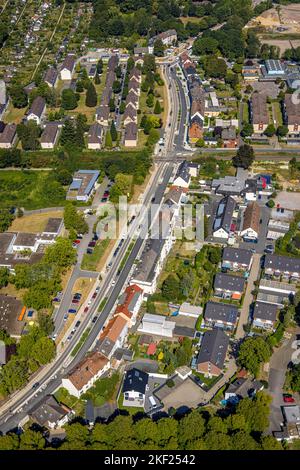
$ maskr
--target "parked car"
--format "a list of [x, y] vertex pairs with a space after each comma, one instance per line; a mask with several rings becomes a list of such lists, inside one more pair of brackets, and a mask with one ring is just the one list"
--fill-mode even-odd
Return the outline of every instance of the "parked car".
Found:
[[93, 253], [93, 249], [92, 248], [88, 248], [86, 251], [87, 254], [92, 254]]
[[283, 401], [286, 403], [295, 403], [295, 400], [292, 395], [288, 394], [284, 394], [283, 397]]
[[95, 290], [95, 291], [97, 294], [100, 290], [100, 286], [97, 286]]
[[89, 309], [88, 305], [86, 308], [85, 306], [84, 313], [87, 313]]
[[96, 241], [91, 241], [90, 243], [89, 241], [88, 247], [95, 247], [96, 243]]
[[72, 335], [69, 335], [67, 339], [68, 343], [72, 338]]
[[68, 318], [68, 313], [66, 313], [63, 318], [63, 321], [66, 321]]
[[75, 299], [76, 299], [80, 300], [82, 296], [82, 294], [80, 293], [75, 293], [73, 297]]
[[97, 321], [98, 317], [99, 316], [94, 316], [92, 320], [92, 323], [95, 323]]
[[79, 299], [74, 299], [73, 297], [72, 302], [74, 304], [78, 304], [79, 303]]
[[92, 296], [92, 299], [95, 299], [97, 295], [97, 292], [94, 292]]
[[264, 251], [266, 252], [264, 253], [273, 254], [275, 250], [273, 245], [269, 244], [270, 245], [266, 245], [266, 247]]
[[80, 245], [81, 240], [79, 239], [77, 239], [73, 242], [78, 245], [79, 243]]
[[81, 323], [80, 321], [77, 321], [75, 325], [75, 328], [78, 328]]
[[76, 311], [78, 310], [74, 309], [71, 308], [67, 311], [72, 314], [75, 313], [76, 313]]
[[77, 234], [77, 239], [81, 239], [80, 240], [83, 238], [83, 234]]
[[37, 382], [33, 384], [32, 389], [35, 389], [39, 387], [40, 383], [38, 382]]
[[106, 203], [108, 198], [106, 197], [102, 197], [101, 202], [105, 203], [105, 201]]

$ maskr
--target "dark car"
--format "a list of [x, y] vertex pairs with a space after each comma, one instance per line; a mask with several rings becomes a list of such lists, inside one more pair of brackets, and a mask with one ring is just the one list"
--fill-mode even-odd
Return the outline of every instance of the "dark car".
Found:
[[92, 254], [93, 253], [93, 249], [92, 248], [88, 248], [86, 251], [87, 254]]
[[92, 299], [95, 299], [97, 295], [97, 292], [94, 292], [92, 296]]
[[266, 245], [266, 247], [264, 251], [265, 251], [265, 253], [269, 254], [273, 254], [275, 250], [273, 245]]
[[107, 197], [103, 197], [101, 200], [101, 202], [105, 202], [103, 203], [107, 202]]
[[89, 241], [88, 247], [95, 247], [96, 243], [96, 241], [91, 241], [90, 243]]
[[38, 382], [37, 382], [33, 384], [32, 389], [35, 389], [39, 387], [40, 383]]
[[72, 302], [74, 304], [78, 304], [79, 303], [79, 299], [74, 299], [73, 297]]
[[95, 241], [97, 241], [99, 238], [97, 234], [95, 233], [92, 240]]
[[81, 299], [82, 295], [81, 293], [75, 293], [73, 297], [75, 299]]
[[86, 308], [85, 306], [84, 313], [87, 313], [89, 309], [88, 305]]
[[76, 313], [77, 310], [75, 309], [70, 308], [68, 311], [70, 313]]
[[92, 320], [92, 323], [95, 323], [97, 321], [98, 317], [99, 316], [94, 316]]
[[103, 195], [103, 197], [108, 197], [109, 195], [109, 191], [106, 190]]
[[81, 323], [80, 321], [77, 321], [75, 325], [75, 328], [78, 328]]

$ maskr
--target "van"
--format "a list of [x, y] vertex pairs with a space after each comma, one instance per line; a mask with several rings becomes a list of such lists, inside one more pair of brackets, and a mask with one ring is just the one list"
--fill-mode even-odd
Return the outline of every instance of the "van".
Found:
[[149, 396], [149, 401], [150, 403], [152, 408], [156, 406], [156, 402], [153, 396]]

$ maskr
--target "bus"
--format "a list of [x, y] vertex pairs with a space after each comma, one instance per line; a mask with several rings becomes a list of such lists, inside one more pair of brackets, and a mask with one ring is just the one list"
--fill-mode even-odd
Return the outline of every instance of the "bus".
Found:
[[18, 321], [22, 321], [24, 318], [26, 312], [26, 308], [24, 305], [23, 307], [20, 314], [18, 318]]

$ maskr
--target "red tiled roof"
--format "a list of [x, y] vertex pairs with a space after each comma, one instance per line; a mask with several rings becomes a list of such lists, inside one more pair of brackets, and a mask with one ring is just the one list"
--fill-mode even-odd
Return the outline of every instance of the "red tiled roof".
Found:
[[156, 350], [157, 347], [155, 343], [151, 343], [148, 347], [146, 354], [148, 355], [152, 355], [155, 354]]

